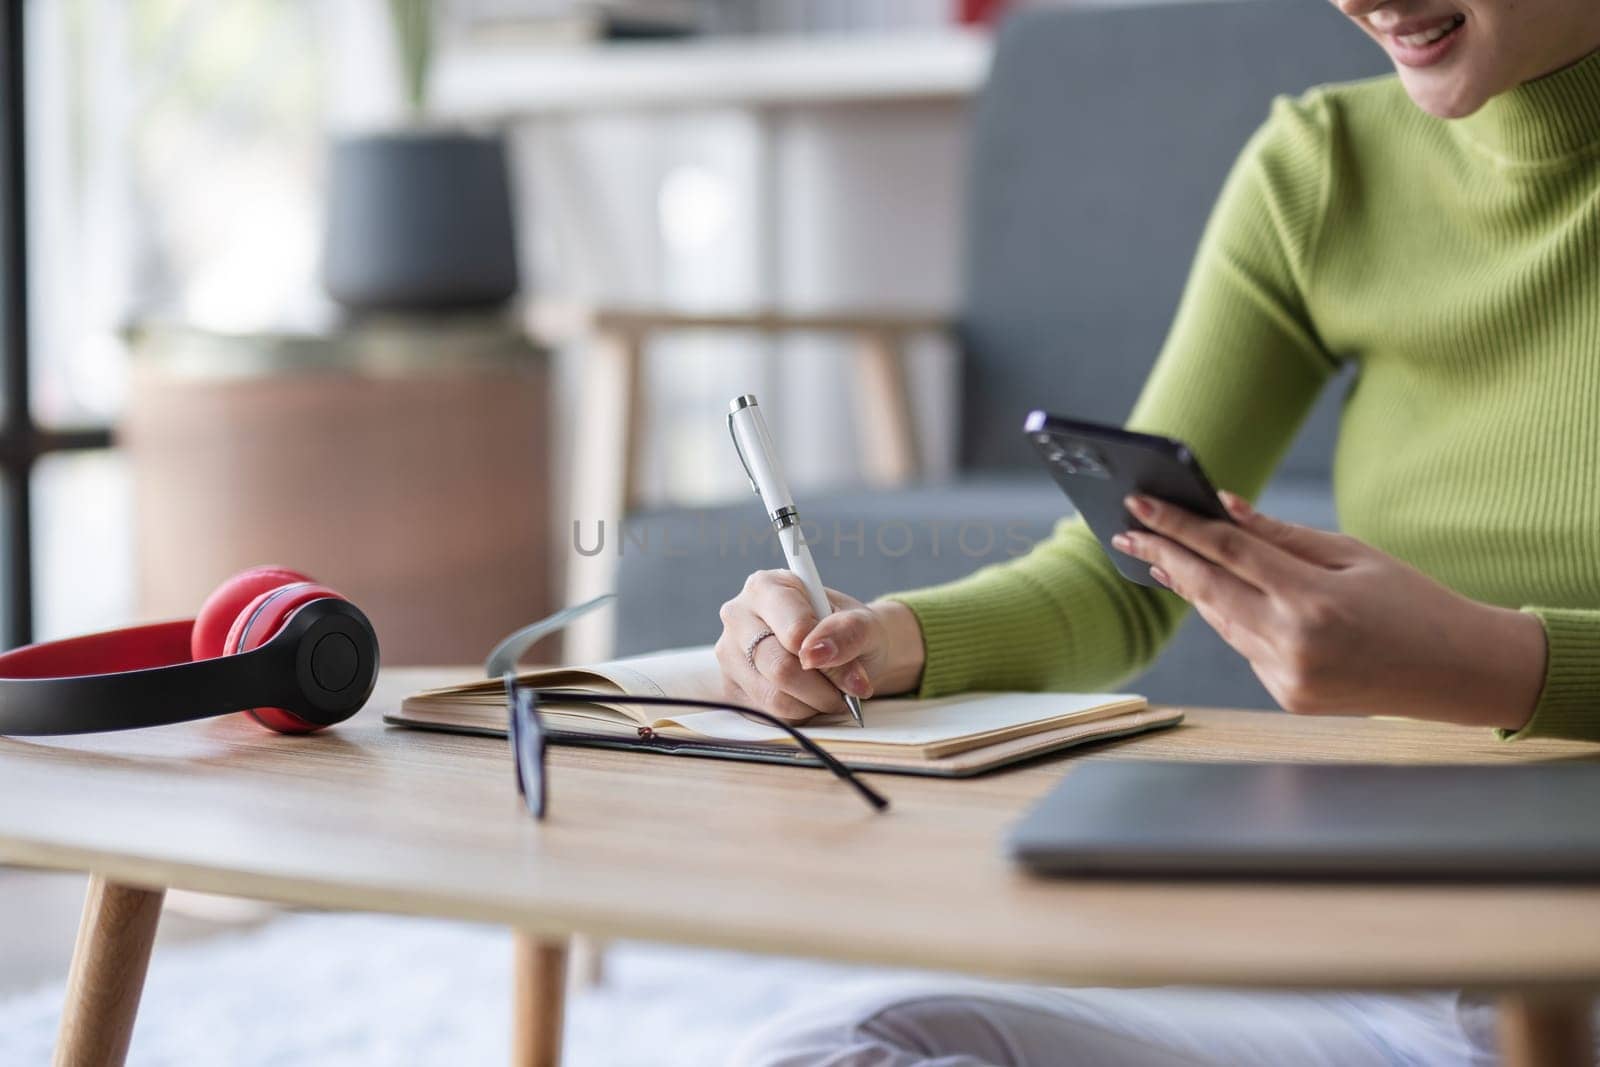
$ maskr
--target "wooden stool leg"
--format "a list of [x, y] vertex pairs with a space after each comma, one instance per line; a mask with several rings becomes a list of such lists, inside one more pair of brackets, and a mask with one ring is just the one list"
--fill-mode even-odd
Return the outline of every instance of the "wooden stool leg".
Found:
[[575, 933], [570, 942], [569, 971], [574, 987], [578, 989], [595, 988], [604, 983], [605, 969], [604, 959], [608, 942], [604, 939]]
[[917, 437], [900, 334], [888, 331], [869, 331], [860, 336], [856, 357], [856, 417], [863, 447], [864, 472], [872, 484], [886, 486], [901, 485], [916, 477], [920, 470]]
[[1591, 1021], [1591, 1002], [1582, 998], [1542, 998], [1514, 994], [1503, 999], [1500, 1006], [1500, 1040], [1505, 1067], [1593, 1067], [1595, 1059]]
[[517, 932], [514, 937], [514, 982], [512, 1067], [558, 1067], [560, 1061], [567, 952], [565, 942], [557, 940], [542, 940], [530, 934]]
[[[642, 398], [644, 339], [638, 332], [620, 329], [597, 332], [586, 352], [579, 389], [580, 414], [573, 430], [570, 493], [567, 503], [571, 523], [562, 536], [570, 539], [564, 550], [566, 602], [573, 605], [614, 590], [622, 520], [639, 496], [640, 446], [646, 413]], [[575, 622], [562, 636], [564, 662], [590, 662], [611, 657], [613, 614], [604, 611]]]
[[55, 1067], [100, 1067], [123, 1064], [127, 1054], [165, 891], [136, 888], [108, 881], [97, 875], [90, 878], [67, 985], [66, 999], [54, 1058]]

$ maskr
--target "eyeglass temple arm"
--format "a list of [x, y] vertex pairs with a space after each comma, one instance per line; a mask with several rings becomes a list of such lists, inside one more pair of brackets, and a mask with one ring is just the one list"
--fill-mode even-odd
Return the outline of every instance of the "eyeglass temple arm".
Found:
[[615, 598], [615, 593], [606, 593], [580, 604], [563, 609], [521, 628], [509, 635], [496, 645], [485, 662], [486, 678], [502, 677], [507, 671], [513, 671], [517, 662], [540, 639], [565, 628], [594, 609]]
[[835, 757], [791, 725], [765, 711], [736, 704], [687, 698], [636, 696], [608, 696], [582, 691], [551, 689], [535, 690], [537, 699], [603, 704], [609, 702], [651, 705], [699, 707], [715, 710], [728, 710], [753, 716], [785, 732], [833, 773], [853, 787], [874, 809], [881, 812], [890, 808], [888, 799], [873, 789]]

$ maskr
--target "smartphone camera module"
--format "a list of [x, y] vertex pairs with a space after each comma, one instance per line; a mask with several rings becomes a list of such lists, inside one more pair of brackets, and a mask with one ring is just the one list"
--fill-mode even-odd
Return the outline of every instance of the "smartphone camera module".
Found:
[[[1051, 450], [1051, 458], [1073, 473], [1104, 479], [1110, 479], [1111, 475], [1107, 459], [1099, 450], [1086, 441], [1075, 439], [1067, 439]], [[1060, 459], [1056, 459], [1056, 452], [1060, 452]]]

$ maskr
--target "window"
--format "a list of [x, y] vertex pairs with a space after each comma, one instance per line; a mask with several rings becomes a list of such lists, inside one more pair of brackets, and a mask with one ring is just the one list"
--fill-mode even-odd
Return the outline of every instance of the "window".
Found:
[[28, 240], [25, 72], [23, 66], [24, 14], [22, 4], [6, 4], [0, 17], [0, 189], [0, 341], [3, 345], [3, 420], [0, 424], [0, 475], [4, 480], [3, 534], [4, 642], [8, 647], [33, 640], [33, 471], [40, 458], [52, 453], [106, 447], [111, 441], [106, 426], [50, 429], [37, 425], [32, 414], [28, 304]]
[[123, 409], [130, 345], [139, 323], [165, 320], [225, 332], [292, 327], [316, 317], [317, 176], [323, 135], [321, 5], [262, 0], [30, 0], [5, 4], [0, 111], [0, 364], [0, 646], [125, 624], [137, 613], [133, 590], [136, 561], [129, 462], [113, 445], [111, 429]]

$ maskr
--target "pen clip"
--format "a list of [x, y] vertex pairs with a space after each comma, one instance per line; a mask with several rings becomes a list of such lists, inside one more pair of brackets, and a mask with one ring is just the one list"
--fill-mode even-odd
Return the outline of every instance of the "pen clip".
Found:
[[752, 492], [759, 494], [759, 489], [749, 465], [745, 457], [734, 427], [734, 412], [730, 412], [726, 415], [728, 430], [736, 452], [749, 481]]

